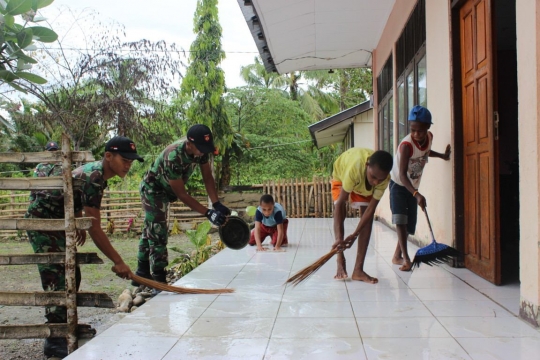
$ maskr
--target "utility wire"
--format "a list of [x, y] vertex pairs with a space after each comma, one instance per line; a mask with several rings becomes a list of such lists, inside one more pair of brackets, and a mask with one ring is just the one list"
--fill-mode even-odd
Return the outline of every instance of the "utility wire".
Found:
[[309, 142], [311, 142], [311, 140], [305, 140], [301, 141], [287, 143], [279, 144], [263, 146], [257, 147], [249, 148], [250, 150], [257, 149], [269, 148], [273, 147], [284, 146], [294, 144]]
[[[146, 52], [148, 51], [156, 53], [168, 53], [176, 51], [181, 52], [190, 53], [193, 51], [187, 50], [182, 50], [178, 49], [174, 50], [152, 50], [140, 49], [120, 48], [119, 51], [122, 52]], [[102, 51], [107, 49], [80, 48], [70, 47], [55, 48], [51, 47], [47, 47], [39, 50], [59, 50], [82, 51]], [[225, 53], [230, 54], [259, 54], [259, 52], [253, 51], [224, 51]]]

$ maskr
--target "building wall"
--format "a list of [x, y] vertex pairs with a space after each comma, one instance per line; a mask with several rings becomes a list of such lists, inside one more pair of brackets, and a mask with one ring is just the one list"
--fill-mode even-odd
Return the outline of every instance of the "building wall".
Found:
[[[453, 145], [452, 133], [451, 72], [450, 15], [449, 2], [445, 0], [428, 0], [426, 4], [426, 49], [427, 71], [427, 97], [428, 107], [432, 114], [434, 123], [430, 130], [434, 135], [433, 150], [443, 153], [447, 144]], [[452, 245], [454, 237], [453, 174], [453, 161], [446, 162], [437, 158], [430, 158], [423, 175], [420, 192], [426, 197], [430, 218], [437, 241]], [[411, 0], [397, 1], [380, 41], [377, 47], [373, 73], [378, 75], [400, 34], [416, 2]], [[420, 242], [428, 243], [430, 239], [429, 230], [424, 215], [419, 213], [416, 236]], [[377, 210], [377, 217], [387, 223], [391, 223], [391, 213], [389, 203], [389, 195], [387, 191]], [[398, 121], [393, 121], [396, 126]], [[397, 133], [397, 127], [394, 132]]]
[[540, 325], [540, 229], [540, 196], [539, 168], [540, 159], [538, 150], [540, 134], [540, 92], [538, 87], [540, 83], [540, 38], [538, 34], [540, 23], [539, 3], [535, 0], [517, 0], [516, 5], [517, 31], [518, 96], [519, 140], [520, 168], [519, 172], [520, 180], [520, 269], [521, 295], [520, 316], [536, 326]]
[[374, 130], [373, 123], [373, 108], [356, 116], [353, 121], [354, 125], [354, 147], [358, 147], [374, 149], [374, 139], [373, 134]]
[[[521, 295], [520, 316], [536, 326], [540, 325], [540, 154], [540, 35], [540, 3], [536, 0], [518, 0], [516, 4], [517, 36], [518, 100], [520, 172], [520, 267]], [[434, 124], [431, 129], [434, 134], [434, 150], [442, 152], [448, 142], [453, 145], [452, 130], [452, 111], [451, 50], [450, 37], [451, 31], [449, 2], [445, 0], [428, 0], [426, 4], [426, 19], [427, 37], [426, 41], [428, 108], [432, 111]], [[453, 193], [453, 162], [445, 162], [439, 159], [431, 159], [425, 170], [420, 190], [427, 198], [429, 211], [437, 240], [451, 245], [454, 235], [453, 218], [454, 214]], [[410, 12], [414, 5], [415, 1], [402, 1], [396, 3], [388, 25], [375, 52], [373, 74], [378, 75], [400, 32], [395, 30], [402, 28]], [[386, 223], [391, 223], [391, 214], [389, 206], [389, 196], [388, 191], [380, 202], [377, 216]], [[420, 213], [417, 230], [417, 239], [426, 242], [429, 238], [428, 228], [425, 221]], [[375, 108], [375, 114], [379, 111]]]

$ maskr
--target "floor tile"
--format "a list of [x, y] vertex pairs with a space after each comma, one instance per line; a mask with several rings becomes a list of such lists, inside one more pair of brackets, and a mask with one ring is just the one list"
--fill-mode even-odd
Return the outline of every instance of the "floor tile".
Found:
[[430, 360], [470, 360], [472, 359], [454, 339], [448, 338], [369, 338], [363, 340], [363, 341], [368, 360], [417, 360], [421, 359]]
[[[346, 284], [348, 289], [359, 289], [361, 290], [377, 288], [388, 288], [392, 289], [405, 288], [407, 287], [403, 281], [397, 277], [378, 277], [378, 284], [372, 284], [360, 281], [347, 280]], [[377, 273], [371, 273], [372, 276], [377, 277]]]
[[348, 360], [362, 360], [366, 359], [362, 341], [356, 338], [324, 339], [317, 339], [314, 347], [314, 339], [280, 339], [272, 338], [269, 344], [264, 359], [273, 360], [329, 360], [333, 359]]
[[277, 318], [272, 333], [272, 339], [317, 339], [340, 338], [360, 338], [357, 326], [354, 318], [305, 318], [298, 317], [294, 318]]
[[507, 298], [497, 299], [495, 300], [498, 304], [506, 309], [516, 316], [519, 316], [520, 306], [520, 299], [519, 297], [517, 298]]
[[492, 301], [489, 300], [485, 301], [474, 300], [454, 301], [441, 301], [424, 301], [425, 306], [437, 317], [442, 316], [474, 316], [497, 317], [509, 317], [513, 316], [512, 314]]
[[501, 286], [503, 287], [491, 288], [487, 288], [477, 290], [482, 293], [491, 298], [496, 300], [504, 298], [510, 299], [511, 298], [518, 298], [519, 300], [520, 295], [520, 291], [519, 287], [507, 286]]
[[[234, 288], [234, 294], [185, 294], [161, 293], [130, 314], [119, 317], [119, 321], [80, 348], [70, 359], [211, 359], [398, 359], [454, 359], [535, 359], [540, 352], [540, 332], [514, 315], [519, 311], [519, 282], [496, 287], [467, 269], [452, 268], [446, 265], [433, 267], [423, 266], [413, 272], [402, 272], [390, 262], [397, 242], [396, 232], [375, 221], [364, 267], [365, 272], [380, 279], [376, 285], [358, 281], [333, 279], [336, 272], [336, 259], [332, 258], [308, 279], [297, 286], [284, 282], [298, 271], [329, 252], [333, 239], [333, 219], [290, 219], [289, 233], [293, 240], [285, 253], [258, 253], [253, 246], [238, 250], [225, 249], [179, 280], [176, 285], [194, 288]], [[348, 271], [352, 274], [357, 248], [357, 244], [346, 252]], [[345, 233], [353, 232], [360, 219], [345, 219]], [[412, 256], [418, 248], [410, 243], [409, 251]]]
[[414, 318], [419, 317], [433, 317], [430, 312], [421, 302], [417, 301], [384, 302], [365, 302], [351, 301], [354, 313], [356, 318], [368, 318], [391, 317], [410, 317]]
[[468, 338], [491, 337], [503, 337], [507, 338], [520, 337], [534, 337], [540, 335], [540, 333], [522, 320], [512, 317], [503, 317], [499, 318], [491, 317], [438, 317], [439, 321], [451, 334], [454, 338]]
[[220, 317], [233, 317], [240, 318], [244, 317], [253, 318], [275, 318], [278, 312], [280, 306], [279, 302], [262, 301], [258, 302], [248, 301], [240, 301], [236, 302], [213, 302], [201, 316], [202, 318], [211, 317], [217, 318]]
[[412, 289], [429, 289], [452, 288], [466, 288], [471, 289], [471, 287], [462, 280], [456, 277], [448, 278], [425, 278], [415, 277], [408, 279], [404, 279], [405, 284]]
[[425, 301], [436, 300], [489, 300], [487, 297], [475, 289], [462, 287], [452, 288], [428, 289], [413, 289], [414, 294], [421, 300]]
[[406, 318], [357, 318], [357, 323], [359, 327], [362, 339], [369, 338], [445, 338], [452, 337], [439, 322], [435, 317], [415, 317], [414, 319]]
[[414, 292], [406, 288], [399, 288], [395, 289], [389, 288], [381, 288], [377, 286], [365, 289], [350, 289], [348, 290], [350, 301], [368, 301], [385, 302], [392, 301], [390, 302], [413, 301], [419, 301], [418, 297], [416, 296]]
[[532, 338], [461, 338], [457, 340], [470, 355], [475, 360], [530, 360], [539, 358], [540, 350], [540, 340], [538, 337]]
[[295, 288], [293, 287], [285, 289], [282, 301], [287, 302], [296, 302], [309, 300], [312, 301], [348, 301], [349, 297], [348, 293], [346, 289], [314, 289], [312, 288], [308, 289], [304, 289], [299, 286]]
[[330, 318], [352, 318], [353, 314], [350, 302], [346, 301], [340, 302], [325, 302], [304, 301], [300, 302], [283, 302], [280, 307], [278, 315], [278, 318], [297, 317], [307, 317]]
[[184, 337], [202, 337], [250, 339], [251, 338], [269, 338], [275, 319], [271, 318], [215, 318], [209, 317], [203, 318], [199, 318], [185, 334]]
[[258, 360], [262, 359], [266, 350], [269, 339], [258, 339], [254, 338], [244, 339], [227, 339], [211, 337], [202, 337], [200, 338], [183, 338], [179, 340], [163, 359], [164, 360], [192, 359], [209, 360], [216, 360], [220, 359], [227, 360], [231, 359], [248, 360]]
[[82, 346], [75, 352], [64, 359], [68, 360], [80, 360], [131, 359], [158, 360], [162, 359], [178, 340], [178, 337], [164, 336], [155, 337], [142, 334], [139, 336], [106, 336], [102, 335], [88, 342]]

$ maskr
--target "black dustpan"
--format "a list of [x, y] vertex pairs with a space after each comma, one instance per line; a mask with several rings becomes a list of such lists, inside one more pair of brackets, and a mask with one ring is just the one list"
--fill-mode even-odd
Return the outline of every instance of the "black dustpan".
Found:
[[429, 227], [432, 239], [431, 244], [425, 247], [421, 248], [417, 251], [413, 260], [411, 269], [412, 271], [415, 267], [419, 267], [422, 262], [430, 266], [437, 265], [445, 263], [451, 259], [452, 257], [456, 257], [462, 255], [459, 251], [447, 245], [438, 243], [435, 240], [431, 224], [428, 216], [427, 209], [424, 208], [424, 210]]
[[229, 248], [237, 250], [244, 248], [248, 244], [250, 237], [250, 231], [249, 226], [241, 217], [235, 216], [229, 216], [227, 222], [223, 225], [219, 227], [219, 233], [221, 241]]

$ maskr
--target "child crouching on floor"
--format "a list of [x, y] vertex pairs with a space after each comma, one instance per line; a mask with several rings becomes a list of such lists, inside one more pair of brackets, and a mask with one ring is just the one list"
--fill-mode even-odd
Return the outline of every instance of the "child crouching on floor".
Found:
[[259, 206], [256, 211], [255, 216], [255, 228], [251, 233], [249, 245], [253, 246], [257, 245], [257, 251], [266, 251], [266, 249], [261, 246], [267, 236], [271, 236], [271, 242], [274, 247], [274, 251], [285, 251], [281, 248], [288, 246], [287, 230], [288, 224], [288, 220], [286, 217], [286, 212], [282, 205], [274, 201], [273, 196], [266, 194], [261, 197]]

